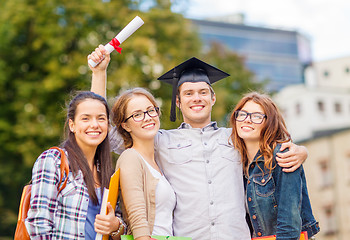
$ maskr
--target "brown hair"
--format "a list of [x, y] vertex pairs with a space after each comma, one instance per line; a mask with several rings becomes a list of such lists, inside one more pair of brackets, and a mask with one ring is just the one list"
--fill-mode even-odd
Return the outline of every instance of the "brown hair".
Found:
[[129, 132], [128, 132], [122, 127], [122, 123], [125, 122], [126, 118], [130, 116], [126, 116], [126, 112], [128, 104], [133, 97], [137, 95], [141, 95], [144, 96], [149, 99], [152, 104], [156, 107], [158, 107], [158, 105], [154, 97], [150, 92], [143, 88], [133, 88], [125, 91], [118, 96], [112, 108], [112, 121], [116, 127], [119, 133], [123, 137], [124, 143], [125, 148], [129, 148], [133, 146], [133, 141], [131, 136]]
[[[101, 96], [92, 92], [86, 91], [78, 92], [76, 96], [72, 99], [67, 108], [67, 114], [65, 126], [66, 132], [66, 140], [62, 144], [62, 145], [68, 153], [69, 165], [71, 169], [74, 176], [77, 176], [78, 170], [82, 171], [84, 177], [84, 181], [88, 189], [88, 193], [94, 204], [97, 205], [98, 203], [98, 199], [95, 190], [95, 181], [93, 178], [93, 174], [83, 152], [80, 148], [76, 141], [75, 135], [69, 128], [69, 119], [74, 121], [76, 113], [77, 108], [79, 104], [88, 99], [98, 100], [105, 106], [106, 110], [107, 117], [109, 120], [109, 109], [106, 100]], [[94, 165], [98, 166], [100, 170], [97, 173], [98, 179], [101, 185], [101, 189], [109, 187], [110, 176], [113, 174], [114, 170], [112, 166], [112, 162], [110, 152], [109, 137], [108, 139], [108, 132], [106, 137], [98, 146], [94, 158]]]
[[231, 138], [235, 148], [240, 152], [244, 171], [247, 175], [247, 169], [249, 164], [247, 156], [247, 150], [244, 141], [238, 135], [236, 126], [235, 111], [242, 109], [245, 104], [249, 101], [253, 101], [261, 106], [265, 113], [266, 117], [261, 133], [259, 144], [259, 148], [261, 153], [264, 157], [264, 164], [265, 168], [271, 171], [274, 167], [272, 165], [273, 161], [273, 151], [277, 144], [278, 143], [286, 142], [290, 140], [290, 135], [287, 130], [286, 125], [281, 113], [275, 104], [270, 97], [264, 94], [259, 93], [255, 92], [252, 92], [245, 95], [238, 103], [234, 109], [232, 113], [230, 118], [230, 122], [232, 129]]

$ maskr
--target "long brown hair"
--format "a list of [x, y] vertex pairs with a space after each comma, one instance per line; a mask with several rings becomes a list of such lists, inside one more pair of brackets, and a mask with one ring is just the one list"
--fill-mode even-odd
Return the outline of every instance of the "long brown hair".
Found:
[[277, 144], [278, 143], [286, 142], [290, 140], [290, 135], [287, 130], [286, 125], [281, 113], [275, 104], [270, 97], [264, 94], [259, 93], [255, 92], [252, 92], [245, 95], [239, 102], [234, 109], [232, 113], [230, 118], [230, 122], [232, 129], [231, 138], [235, 148], [240, 152], [243, 166], [244, 173], [247, 174], [247, 170], [249, 163], [247, 155], [247, 151], [246, 146], [242, 138], [239, 137], [237, 131], [235, 115], [235, 111], [241, 110], [248, 101], [252, 101], [260, 105], [265, 112], [266, 118], [263, 123], [264, 125], [261, 131], [259, 146], [260, 151], [264, 158], [264, 167], [270, 171], [274, 168], [273, 163], [273, 151]]
[[[107, 119], [109, 119], [109, 109], [106, 100], [101, 96], [92, 92], [84, 91], [85, 92], [80, 92], [72, 99], [67, 108], [67, 115], [65, 127], [66, 131], [66, 140], [62, 144], [68, 153], [69, 165], [75, 177], [80, 169], [83, 173], [85, 185], [87, 185], [89, 197], [90, 197], [95, 205], [99, 204], [98, 203], [98, 199], [95, 190], [95, 183], [92, 172], [86, 159], [84, 154], [80, 148], [76, 141], [75, 134], [70, 131], [68, 121], [69, 123], [69, 119], [74, 120], [76, 114], [77, 106], [82, 102], [88, 99], [92, 99], [100, 101], [104, 105], [106, 109]], [[106, 138], [99, 144], [96, 150], [94, 161], [94, 165], [99, 168], [97, 175], [102, 189], [110, 187], [109, 186], [110, 177], [114, 172], [112, 164], [108, 134], [107, 134]]]
[[133, 146], [133, 141], [131, 136], [130, 133], [125, 130], [122, 126], [128, 116], [126, 116], [126, 112], [128, 104], [133, 97], [139, 95], [144, 96], [149, 99], [152, 104], [156, 107], [158, 107], [158, 105], [153, 95], [149, 92], [146, 89], [137, 87], [138, 88], [135, 88], [129, 89], [120, 94], [117, 98], [112, 108], [112, 121], [116, 127], [119, 133], [123, 137], [124, 143], [125, 148], [129, 148]]

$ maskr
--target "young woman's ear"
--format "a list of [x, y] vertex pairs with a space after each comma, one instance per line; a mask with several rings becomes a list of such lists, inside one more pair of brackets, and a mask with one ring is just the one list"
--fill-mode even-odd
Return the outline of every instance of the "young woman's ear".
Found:
[[68, 123], [69, 127], [69, 128], [71, 132], [75, 133], [74, 124], [74, 123], [70, 118]]
[[121, 123], [122, 128], [128, 132], [129, 132], [130, 134], [131, 130], [127, 123], [123, 122], [124, 123]]

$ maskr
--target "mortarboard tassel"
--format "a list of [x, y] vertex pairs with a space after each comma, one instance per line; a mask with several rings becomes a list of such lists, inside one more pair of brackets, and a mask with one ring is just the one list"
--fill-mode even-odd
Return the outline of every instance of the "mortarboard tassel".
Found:
[[176, 72], [174, 67], [173, 77], [172, 86], [173, 84], [172, 97], [171, 105], [170, 120], [173, 122], [177, 121], [176, 120], [176, 100], [177, 88], [177, 84], [178, 82], [176, 78]]

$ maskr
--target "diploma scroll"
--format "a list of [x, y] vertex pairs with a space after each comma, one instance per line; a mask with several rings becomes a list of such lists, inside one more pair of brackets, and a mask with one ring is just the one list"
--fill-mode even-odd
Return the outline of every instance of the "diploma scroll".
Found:
[[[122, 29], [120, 33], [117, 34], [115, 38], [114, 38], [108, 43], [104, 46], [107, 52], [110, 53], [115, 49], [120, 53], [121, 52], [121, 48], [118, 46], [121, 44], [132, 34], [140, 27], [144, 24], [144, 21], [138, 16], [136, 16], [129, 24]], [[90, 59], [89, 59], [88, 63], [93, 67], [97, 66], [99, 64], [97, 63], [96, 63]]]

